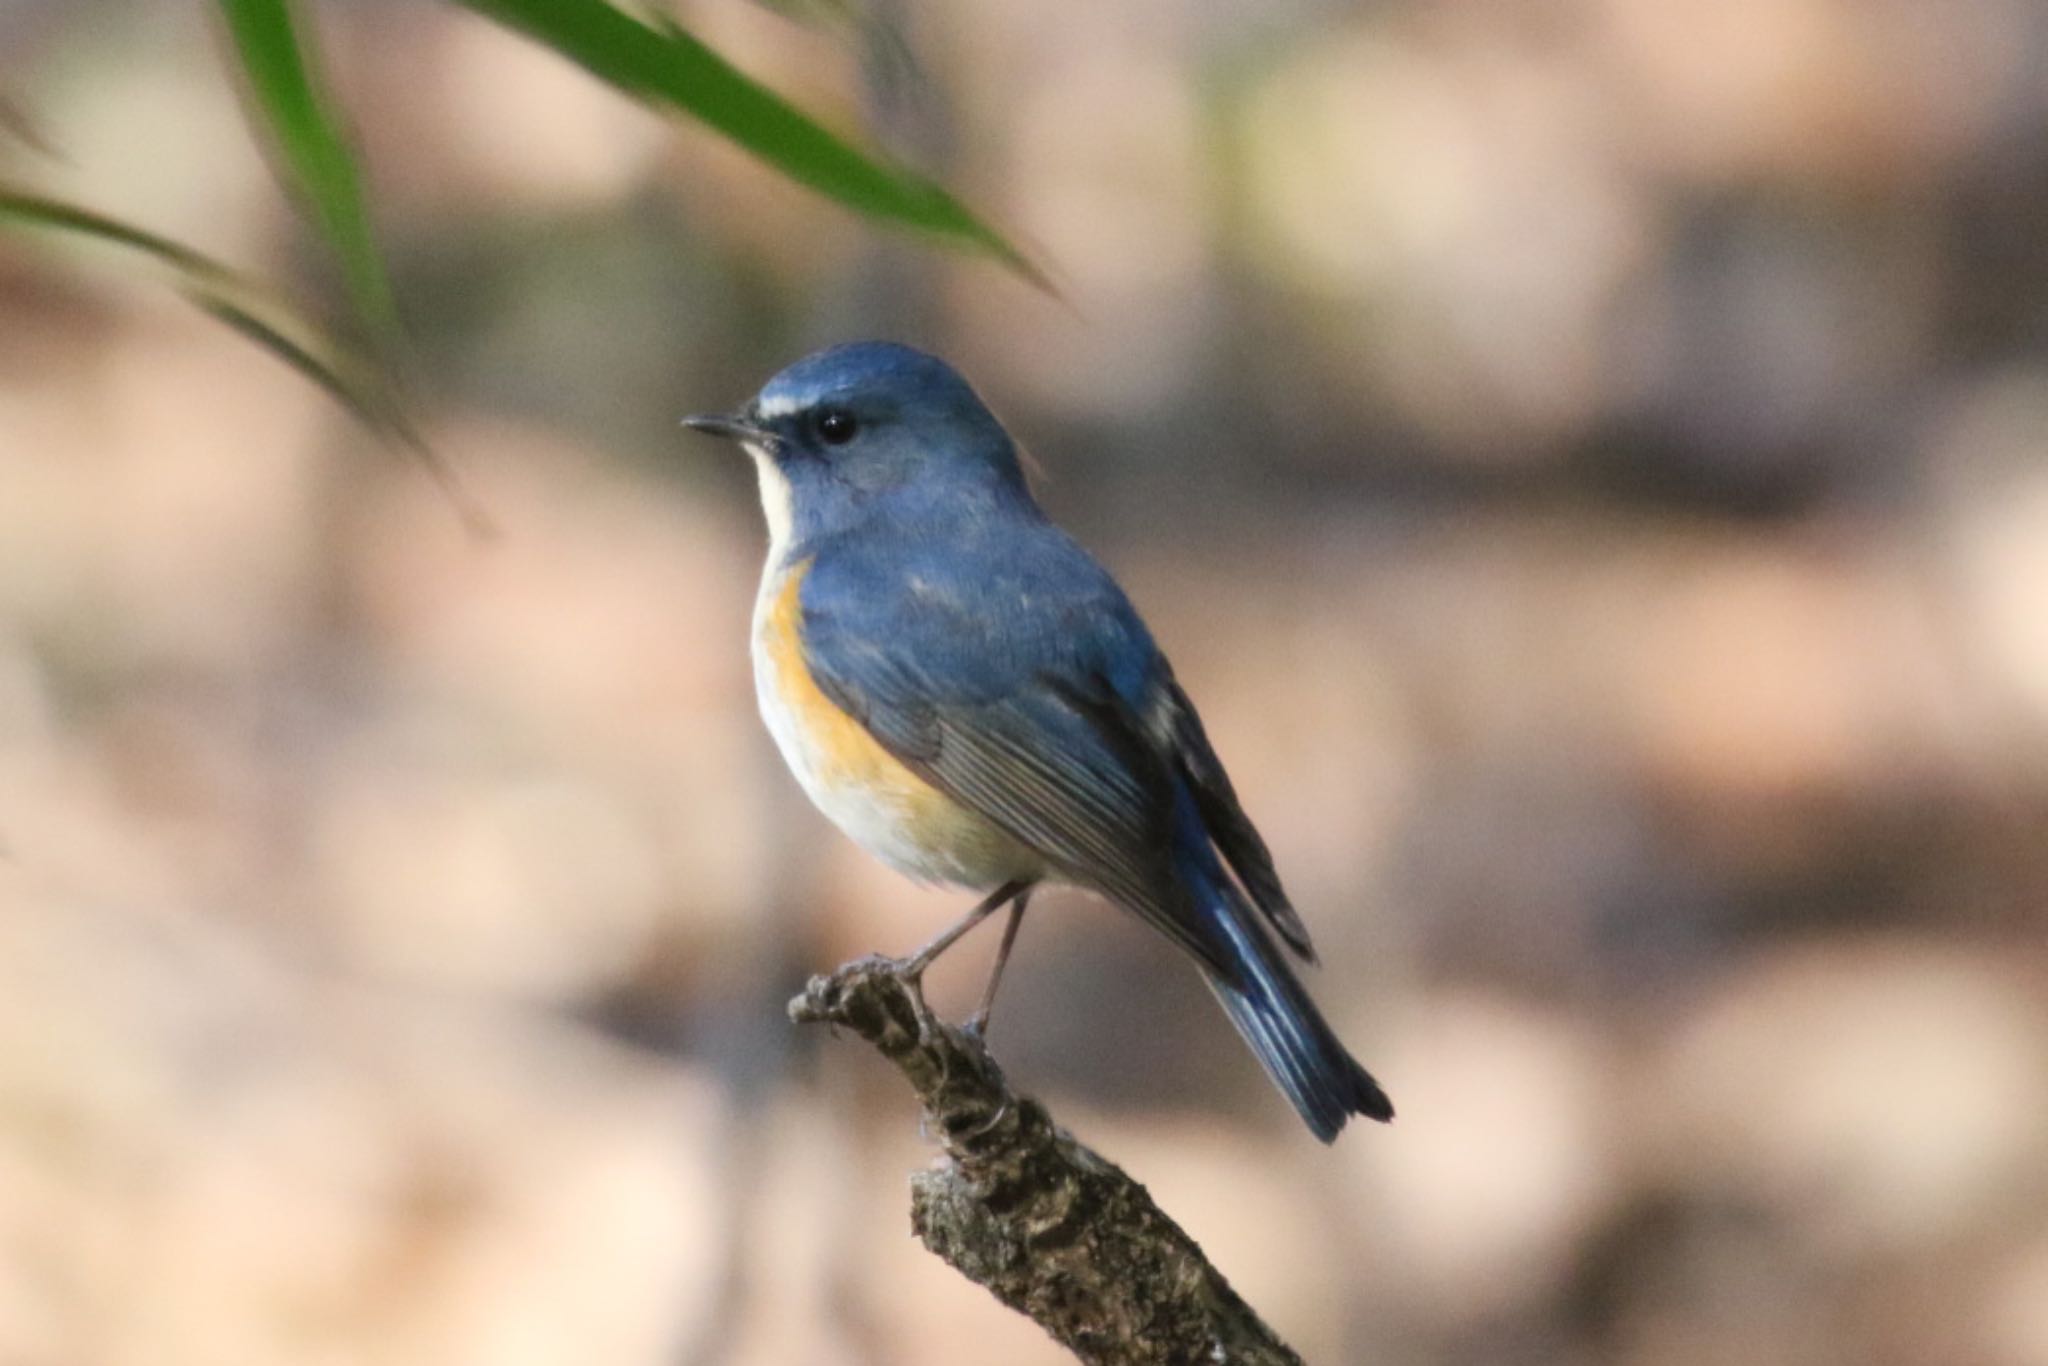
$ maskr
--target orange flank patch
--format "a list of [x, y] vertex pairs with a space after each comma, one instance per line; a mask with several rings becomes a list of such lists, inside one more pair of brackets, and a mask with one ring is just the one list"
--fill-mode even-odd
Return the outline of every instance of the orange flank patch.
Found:
[[951, 815], [956, 805], [888, 752], [861, 723], [838, 707], [819, 687], [809, 669], [801, 643], [800, 587], [809, 567], [807, 563], [789, 571], [777, 593], [763, 630], [782, 703], [805, 736], [816, 780], [831, 789], [864, 793], [875, 802], [891, 806], [915, 824]]
[[801, 642], [800, 587], [809, 565], [799, 565], [786, 575], [763, 626], [764, 642], [773, 665], [780, 701], [803, 732], [810, 749], [816, 778], [832, 787], [866, 789], [882, 800], [931, 800], [952, 803], [888, 752], [861, 724], [831, 701], [816, 682], [807, 665]]
[[773, 588], [756, 625], [756, 646], [765, 669], [769, 704], [782, 713], [782, 724], [794, 734], [780, 736], [786, 757], [814, 801], [855, 840], [900, 869], [920, 879], [993, 885], [1037, 866], [1038, 860], [999, 828], [938, 790], [889, 753], [861, 723], [836, 705], [818, 685], [806, 661], [801, 640], [800, 590], [808, 565], [793, 566]]

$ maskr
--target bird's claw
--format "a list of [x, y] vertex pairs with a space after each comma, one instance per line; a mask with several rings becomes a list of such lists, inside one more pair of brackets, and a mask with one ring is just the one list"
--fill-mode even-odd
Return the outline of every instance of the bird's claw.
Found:
[[967, 1132], [955, 1135], [956, 1139], [968, 1141], [979, 1140], [995, 1130], [1009, 1114], [1012, 1107], [1011, 1099], [1006, 1096], [991, 1116]]

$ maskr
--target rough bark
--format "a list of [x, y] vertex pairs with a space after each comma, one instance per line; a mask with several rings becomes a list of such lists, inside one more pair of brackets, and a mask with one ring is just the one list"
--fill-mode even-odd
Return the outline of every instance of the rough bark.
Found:
[[938, 1019], [894, 960], [867, 957], [815, 978], [789, 1005], [792, 1020], [840, 1025], [868, 1041], [908, 1078], [944, 1151], [936, 1164], [912, 1176], [912, 1227], [929, 1249], [1005, 1303], [1027, 1315], [1085, 1362], [1114, 1366], [1162, 1366], [1185, 1363], [1299, 1364], [1299, 1359], [1233, 1290], [1190, 1237], [1154, 1203], [1144, 1187], [1056, 1126], [1040, 1103], [1014, 1093], [979, 1038]]

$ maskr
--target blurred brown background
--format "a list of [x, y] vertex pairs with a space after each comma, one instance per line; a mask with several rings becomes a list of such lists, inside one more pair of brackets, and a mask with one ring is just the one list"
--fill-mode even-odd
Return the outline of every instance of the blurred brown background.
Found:
[[[1431, 0], [1427, 3], [884, 4], [864, 18], [697, 0], [678, 17], [770, 84], [933, 167], [1050, 263], [1064, 304], [977, 262], [879, 234], [695, 129], [659, 122], [553, 58], [448, 7], [321, 4], [340, 96], [361, 135], [436, 440], [501, 532], [478, 540], [420, 467], [377, 449], [318, 391], [135, 273], [59, 242], [0, 235], [0, 1364], [1045, 1363], [1060, 1354], [910, 1241], [904, 1175], [929, 1156], [904, 1091], [854, 1044], [793, 1034], [781, 1006], [805, 974], [867, 949], [907, 950], [961, 907], [872, 866], [806, 808], [754, 719], [744, 637], [763, 539], [745, 464], [676, 428], [817, 343], [879, 333], [938, 348], [966, 370], [1046, 467], [1045, 502], [1118, 570], [1172, 653], [1325, 952], [1316, 992], [1402, 1110], [1323, 1151], [1306, 1136], [1172, 951], [1093, 902], [1042, 898], [1021, 944], [992, 1035], [1012, 1074], [1151, 1189], [1313, 1362], [2048, 1364], [2048, 13], [2037, 0]], [[76, 197], [333, 300], [336, 282], [250, 140], [205, 5], [15, 0], [0, 10], [0, 91], [31, 114], [58, 156], [0, 139], [0, 176]], [[940, 970], [936, 999], [965, 1012], [994, 931]]]

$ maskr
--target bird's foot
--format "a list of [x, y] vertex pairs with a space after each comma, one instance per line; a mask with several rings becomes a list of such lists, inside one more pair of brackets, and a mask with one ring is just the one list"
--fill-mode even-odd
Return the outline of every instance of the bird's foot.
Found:
[[923, 989], [923, 977], [935, 955], [923, 952], [902, 958], [877, 955], [874, 960], [876, 966], [902, 984], [912, 1003], [915, 1017], [917, 1042], [921, 1046], [929, 1046], [933, 1041], [934, 1033], [940, 1022], [927, 1001]]

